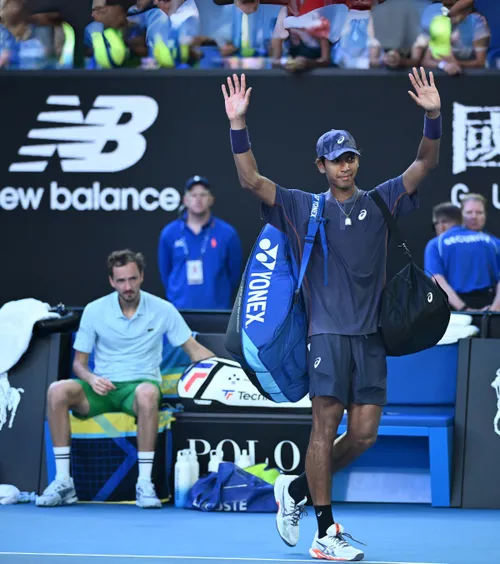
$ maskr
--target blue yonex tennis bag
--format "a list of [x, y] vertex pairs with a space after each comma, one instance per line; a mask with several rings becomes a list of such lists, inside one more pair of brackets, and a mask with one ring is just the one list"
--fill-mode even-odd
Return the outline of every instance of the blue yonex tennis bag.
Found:
[[[287, 236], [269, 224], [262, 229], [247, 262], [226, 332], [226, 349], [241, 366], [254, 386], [266, 397], [276, 403], [300, 401], [308, 392], [309, 385], [307, 367], [307, 341], [308, 321], [301, 288], [316, 235], [319, 228], [325, 257], [326, 247], [323, 213], [325, 195], [311, 195], [313, 201], [300, 269], [295, 259]], [[325, 284], [327, 283], [325, 267]]]

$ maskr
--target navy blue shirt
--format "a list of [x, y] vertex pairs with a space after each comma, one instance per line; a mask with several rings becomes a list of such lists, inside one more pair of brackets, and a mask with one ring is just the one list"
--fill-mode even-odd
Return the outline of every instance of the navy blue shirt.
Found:
[[425, 251], [424, 265], [426, 270], [433, 275], [442, 275], [454, 290], [459, 293], [467, 293], [477, 290], [482, 290], [496, 286], [500, 278], [500, 250], [496, 238], [484, 233], [470, 230], [461, 226], [455, 226], [428, 242]]
[[[158, 251], [159, 269], [167, 299], [179, 309], [232, 309], [232, 295], [239, 284], [241, 275], [242, 255], [241, 242], [235, 229], [223, 220], [213, 217], [203, 227], [198, 235], [187, 226], [185, 219], [178, 219], [167, 225], [161, 232]], [[203, 264], [203, 284], [188, 285], [187, 260], [201, 260]]]
[[[348, 200], [339, 205], [328, 190], [326, 197], [324, 216], [327, 220], [325, 231], [328, 242], [328, 286], [324, 285], [324, 260], [319, 234], [316, 238], [306, 276], [304, 295], [309, 317], [309, 335], [323, 334], [362, 335], [374, 333], [378, 330], [380, 298], [385, 284], [388, 230], [379, 208], [365, 191], [360, 190]], [[312, 206], [311, 194], [298, 190], [290, 190], [277, 186], [275, 205], [271, 208], [263, 204], [263, 215], [267, 222], [287, 234], [299, 265]], [[410, 212], [419, 204], [417, 194], [410, 197], [406, 191], [401, 176], [383, 183], [376, 188], [394, 216]], [[346, 225], [344, 213], [349, 215], [352, 225]]]

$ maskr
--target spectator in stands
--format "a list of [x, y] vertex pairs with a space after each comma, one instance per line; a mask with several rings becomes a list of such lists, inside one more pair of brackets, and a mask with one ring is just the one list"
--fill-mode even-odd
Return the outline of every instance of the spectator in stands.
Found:
[[458, 23], [469, 14], [470, 8], [474, 9], [485, 17], [489, 26], [491, 34], [490, 42], [487, 57], [487, 67], [500, 69], [500, 3], [496, 0], [457, 0], [450, 9], [449, 15], [453, 23]]
[[371, 67], [379, 67], [383, 61], [383, 57], [381, 57], [381, 43], [376, 39], [375, 34], [372, 15], [370, 11], [349, 10], [342, 31], [340, 41], [333, 46], [333, 60], [335, 65], [344, 68], [348, 68], [367, 69]]
[[195, 176], [186, 181], [184, 203], [185, 209], [180, 218], [167, 225], [161, 232], [158, 251], [159, 269], [167, 299], [180, 309], [204, 309], [209, 310], [230, 309], [232, 305], [232, 297], [240, 282], [242, 258], [241, 242], [235, 229], [224, 221], [212, 215], [214, 200], [208, 180], [199, 176]]
[[147, 55], [147, 50], [145, 40], [145, 35], [136, 22], [128, 22], [127, 17], [127, 11], [123, 4], [108, 4], [106, 0], [93, 0], [92, 15], [94, 21], [85, 28], [85, 44], [87, 48], [87, 53], [92, 59], [92, 65], [99, 68], [132, 67], [139, 67], [141, 59]]
[[223, 30], [219, 36], [220, 53], [222, 57], [250, 58], [255, 57], [271, 57], [271, 42], [281, 6], [265, 5], [249, 14], [243, 12], [235, 6], [229, 6], [229, 10], [225, 11], [225, 21], [221, 23]]
[[[48, 417], [56, 465], [56, 477], [35, 503], [42, 508], [77, 503], [76, 491], [70, 473], [70, 430], [69, 410], [76, 417], [84, 419], [111, 412], [124, 412], [137, 418], [137, 429], [139, 473], [136, 489], [136, 504], [143, 508], [160, 508], [161, 503], [156, 494], [151, 478], [158, 427], [158, 411], [161, 400], [159, 367], [161, 361], [163, 337], [166, 332], [170, 344], [175, 347], [182, 347], [193, 362], [214, 356], [211, 352], [193, 339], [191, 330], [172, 304], [141, 290], [144, 274], [144, 257], [139, 253], [126, 250], [113, 252], [108, 259], [109, 281], [115, 292], [92, 302], [85, 307], [74, 344], [75, 354], [73, 369], [76, 379], [62, 380], [51, 385], [48, 392]], [[91, 372], [88, 365], [89, 356], [93, 351], [95, 355], [95, 368]]]
[[0, 67], [12, 69], [35, 69], [46, 68], [54, 64], [54, 48], [51, 29], [47, 27], [34, 25], [30, 21], [30, 17], [24, 5], [24, 0], [4, 0], [1, 7], [0, 16]]
[[452, 227], [462, 224], [462, 213], [461, 208], [449, 202], [445, 202], [437, 205], [433, 208], [432, 219], [434, 229], [437, 237]]
[[430, 0], [414, 0], [410, 1], [388, 0], [380, 1], [372, 9], [372, 14], [374, 29], [374, 35], [381, 46], [380, 65], [392, 68], [408, 68], [419, 67], [424, 49], [415, 49], [415, 42], [421, 31], [420, 21], [423, 10], [430, 4]]
[[195, 0], [186, 0], [182, 3], [163, 0], [154, 0], [152, 6], [141, 13], [134, 14], [137, 10], [138, 6], [128, 11], [128, 19], [142, 29], [146, 36], [146, 43], [150, 60], [162, 67], [168, 68], [192, 65], [198, 61], [199, 57], [193, 47], [194, 40], [199, 35], [200, 25], [200, 17]]
[[460, 74], [464, 69], [485, 67], [487, 50], [490, 40], [490, 31], [485, 18], [480, 14], [472, 12], [472, 8], [461, 14], [460, 21], [452, 21], [447, 17], [439, 13], [442, 8], [450, 9], [456, 2], [456, 0], [443, 0], [430, 6], [424, 13], [422, 17], [423, 32], [417, 40], [416, 47], [425, 49], [425, 54], [421, 63], [428, 68], [439, 68], [451, 75]]
[[[455, 213], [454, 225], [430, 241], [426, 246], [424, 264], [426, 269], [446, 292], [451, 306], [458, 311], [471, 311], [483, 309], [489, 309], [493, 311], [500, 311], [500, 249], [494, 237], [461, 225], [459, 215]], [[451, 208], [447, 211], [450, 215]]]
[[282, 7], [279, 12], [276, 25], [273, 33], [272, 46], [272, 57], [274, 66], [283, 66], [287, 71], [298, 72], [320, 67], [327, 67], [332, 64], [331, 55], [332, 41], [331, 43], [332, 23], [324, 12], [317, 10], [307, 20], [303, 18], [291, 27], [285, 28], [285, 20], [293, 14], [288, 7]]

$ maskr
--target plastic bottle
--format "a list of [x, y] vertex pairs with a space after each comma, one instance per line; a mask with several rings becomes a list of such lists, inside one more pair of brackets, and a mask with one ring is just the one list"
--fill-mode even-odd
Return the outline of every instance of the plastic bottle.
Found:
[[208, 472], [217, 472], [218, 470], [219, 465], [222, 461], [222, 460], [217, 450], [213, 450], [211, 451], [210, 452], [210, 458], [208, 466]]
[[185, 451], [179, 451], [177, 454], [177, 460], [174, 469], [174, 487], [175, 491], [174, 496], [174, 500], [175, 506], [183, 508], [186, 506], [187, 498], [191, 485], [191, 471], [189, 461]]
[[252, 465], [250, 457], [246, 449], [243, 449], [240, 456], [237, 461], [236, 465], [241, 468], [246, 468], [251, 466]]
[[188, 452], [190, 468], [191, 478], [191, 487], [198, 481], [200, 472], [200, 467], [197, 454], [195, 450], [191, 449]]

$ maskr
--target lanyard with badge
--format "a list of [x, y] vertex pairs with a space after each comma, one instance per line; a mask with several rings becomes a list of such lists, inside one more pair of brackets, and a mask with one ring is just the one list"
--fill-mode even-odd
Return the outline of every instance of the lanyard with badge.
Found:
[[[207, 230], [202, 245], [200, 253], [200, 258], [196, 260], [189, 259], [189, 250], [185, 234], [183, 237], [183, 247], [186, 260], [186, 276], [188, 285], [201, 285], [204, 283], [203, 272], [203, 257], [206, 251], [211, 232], [214, 226], [213, 220]], [[181, 231], [185, 232], [185, 223]]]

